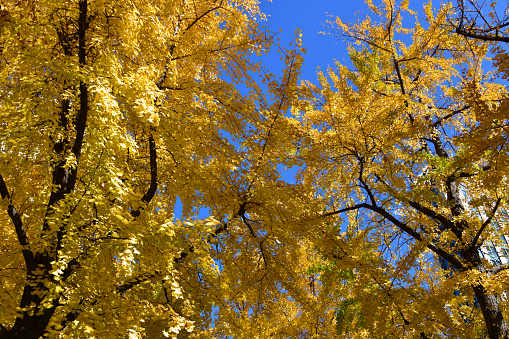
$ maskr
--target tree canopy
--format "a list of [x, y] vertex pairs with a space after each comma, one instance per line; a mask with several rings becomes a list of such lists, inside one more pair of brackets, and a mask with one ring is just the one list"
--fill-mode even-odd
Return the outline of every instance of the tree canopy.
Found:
[[[370, 5], [374, 18], [367, 17], [356, 24], [345, 24], [339, 18], [332, 22], [333, 35], [352, 41], [351, 54], [354, 69], [339, 65], [320, 77], [320, 86], [305, 86], [311, 95], [301, 105], [301, 156], [306, 164], [301, 174], [302, 180], [318, 188], [325, 207], [324, 216], [342, 216], [349, 227], [358, 229], [354, 236], [375, 245], [376, 259], [356, 254], [346, 233], [335, 240], [335, 232], [329, 235], [331, 244], [323, 249], [329, 262], [327, 270], [353, 269], [356, 274], [348, 280], [336, 278], [335, 285], [341, 300], [352, 300], [363, 303], [365, 308], [376, 302], [374, 314], [372, 308], [356, 312], [365, 319], [368, 315], [374, 320], [357, 329], [374, 337], [453, 337], [476, 338], [487, 332], [490, 338], [506, 338], [508, 329], [504, 316], [507, 279], [506, 264], [490, 262], [482, 254], [482, 246], [504, 247], [500, 236], [507, 234], [507, 96], [504, 45], [486, 44], [476, 26], [463, 3], [456, 7], [445, 3], [435, 10], [430, 3], [424, 7], [425, 23], [416, 22], [414, 27], [405, 28], [403, 18], [417, 16], [405, 2], [398, 5], [384, 0], [381, 6]], [[435, 258], [447, 261], [455, 272], [441, 271]]]
[[[264, 18], [255, 0], [144, 1], [33, 0], [2, 3], [0, 14], [0, 191], [2, 197], [0, 264], [0, 338], [221, 338], [236, 337], [278, 338], [339, 337], [372, 338], [507, 337], [507, 264], [487, 260], [482, 247], [504, 248], [502, 234], [509, 234], [507, 219], [508, 163], [507, 18], [499, 16], [496, 6], [485, 8], [474, 2], [424, 6], [424, 22], [406, 1], [368, 4], [373, 14], [356, 23], [329, 22], [333, 36], [350, 41], [351, 68], [340, 64], [318, 75], [318, 82], [298, 82], [305, 49], [297, 35], [291, 46], [279, 46], [272, 34], [258, 24]], [[255, 60], [272, 48], [277, 48], [286, 66], [278, 77]], [[300, 169], [291, 183], [283, 173], [287, 168]], [[441, 269], [437, 258], [448, 263], [452, 270]], [[174, 210], [177, 200], [182, 203], [182, 215]], [[413, 18], [415, 22], [407, 28], [402, 22]]]
[[[256, 206], [251, 198], [260, 176], [276, 178], [265, 150], [270, 131], [264, 131], [290, 102], [279, 86], [292, 87], [298, 73], [298, 57], [288, 53], [285, 77], [279, 82], [268, 74], [275, 102], [262, 101], [260, 89], [249, 78], [249, 72], [258, 72], [259, 66], [248, 58], [269, 48], [273, 39], [258, 27], [256, 20], [263, 18], [255, 1], [82, 1], [15, 1], [2, 5], [1, 32], [1, 139], [0, 190], [2, 197], [2, 247], [1, 338], [34, 338], [63, 335], [72, 337], [175, 336], [178, 332], [204, 338], [210, 332], [213, 308], [219, 301], [236, 302], [225, 310], [222, 306], [217, 321], [241, 315], [235, 308], [242, 298], [235, 295], [245, 286], [267, 285], [260, 260], [262, 252], [278, 252], [267, 231], [263, 239], [250, 242], [245, 238], [257, 237], [257, 226], [248, 221], [245, 212]], [[182, 218], [176, 219], [173, 212], [177, 197], [183, 204]], [[202, 221], [195, 218], [200, 208], [210, 208], [210, 217]], [[235, 81], [252, 90], [249, 94], [240, 94]], [[234, 142], [246, 143], [250, 147], [236, 148]], [[213, 332], [221, 333], [223, 326], [217, 325]]]

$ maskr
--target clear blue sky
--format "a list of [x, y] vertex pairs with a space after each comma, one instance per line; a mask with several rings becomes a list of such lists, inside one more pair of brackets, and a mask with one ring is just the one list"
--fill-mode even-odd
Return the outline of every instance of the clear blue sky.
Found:
[[[334, 37], [317, 33], [328, 29], [323, 25], [328, 18], [327, 14], [340, 17], [344, 21], [355, 21], [355, 13], [361, 11], [366, 13], [367, 9], [363, 0], [313, 0], [274, 0], [270, 3], [266, 0], [261, 0], [260, 8], [268, 17], [267, 21], [262, 24], [272, 31], [277, 31], [282, 28], [281, 41], [283, 46], [288, 46], [294, 36], [295, 29], [302, 29], [302, 42], [308, 49], [305, 57], [303, 79], [315, 81], [317, 66], [325, 71], [329, 65], [334, 67], [334, 59], [339, 61], [348, 60], [347, 45]], [[275, 63], [274, 67], [282, 68], [282, 64]], [[271, 64], [268, 69], [276, 71]]]

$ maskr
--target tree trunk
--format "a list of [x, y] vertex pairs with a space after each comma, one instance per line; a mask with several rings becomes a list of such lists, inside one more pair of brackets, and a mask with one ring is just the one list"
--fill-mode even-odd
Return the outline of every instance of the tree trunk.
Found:
[[[482, 312], [486, 326], [488, 335], [490, 339], [505, 339], [509, 338], [509, 329], [507, 324], [500, 309], [498, 300], [496, 296], [488, 293], [482, 284], [474, 284], [476, 285], [471, 285]], [[477, 248], [471, 248], [466, 251], [461, 251], [462, 256], [477, 270], [486, 275], [486, 269], [481, 260], [481, 258]]]
[[[22, 298], [21, 306], [29, 309], [22, 312], [20, 316], [17, 317], [15, 322], [11, 329], [0, 332], [0, 339], [39, 339], [47, 331], [49, 323], [55, 311], [58, 304], [59, 296], [56, 296], [52, 303], [46, 307], [40, 304], [48, 293], [47, 288], [41, 283], [33, 285], [27, 279]], [[29, 307], [35, 303], [36, 307]]]
[[485, 322], [487, 329], [488, 334], [490, 339], [497, 339], [508, 338], [509, 329], [507, 324], [503, 317], [502, 313], [499, 307], [499, 304], [495, 295], [488, 294], [482, 285], [472, 285], [475, 295], [482, 311]]

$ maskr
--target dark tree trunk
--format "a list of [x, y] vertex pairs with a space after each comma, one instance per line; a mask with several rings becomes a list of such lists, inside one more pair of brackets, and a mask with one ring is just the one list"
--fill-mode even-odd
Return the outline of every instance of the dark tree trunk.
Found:
[[[471, 285], [482, 312], [486, 326], [487, 332], [490, 339], [501, 339], [509, 337], [509, 329], [507, 324], [500, 309], [498, 300], [496, 296], [488, 293], [484, 287], [480, 284], [474, 284], [476, 285]], [[478, 271], [486, 275], [486, 269], [482, 262], [478, 251], [476, 247], [461, 251], [462, 256]]]

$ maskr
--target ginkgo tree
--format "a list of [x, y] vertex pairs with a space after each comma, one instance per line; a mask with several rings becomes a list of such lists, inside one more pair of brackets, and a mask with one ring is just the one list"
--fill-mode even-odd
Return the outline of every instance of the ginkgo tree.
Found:
[[[435, 10], [431, 2], [424, 6], [424, 23], [409, 7], [408, 0], [400, 3], [384, 0], [379, 6], [367, 1], [372, 14], [355, 24], [344, 23], [338, 18], [331, 22], [332, 35], [351, 41], [350, 52], [353, 68], [337, 63], [337, 67], [319, 75], [319, 87], [308, 83], [302, 87], [303, 100], [294, 109], [295, 142], [294, 157], [306, 163], [299, 175], [302, 184], [315, 186], [315, 198], [321, 201], [322, 238], [314, 244], [323, 254], [322, 276], [338, 306], [338, 318], [355, 319], [359, 326], [350, 329], [360, 337], [436, 337], [449, 336], [471, 338], [487, 335], [491, 338], [508, 338], [506, 291], [509, 265], [488, 262], [481, 253], [482, 244], [489, 242], [501, 247], [500, 234], [509, 234], [507, 219], [507, 90], [502, 78], [506, 78], [505, 45], [495, 44], [489, 45], [477, 34], [482, 27], [487, 37], [500, 35], [507, 25], [500, 25], [495, 32], [478, 20], [476, 28], [458, 8], [447, 2]], [[441, 258], [454, 267], [454, 272], [442, 271], [434, 259]], [[344, 224], [354, 231], [340, 232], [337, 225]], [[414, 27], [405, 27], [404, 20], [413, 19]], [[353, 272], [346, 276], [336, 272]], [[368, 255], [371, 250], [378, 255]]]
[[[479, 249], [485, 241], [500, 245], [499, 234], [507, 234], [507, 126], [505, 21], [486, 26], [476, 24], [468, 6], [425, 7], [426, 24], [404, 29], [403, 18], [415, 15], [405, 2], [399, 5], [387, 0], [380, 6], [368, 5], [381, 22], [366, 20], [355, 25], [334, 21], [335, 32], [358, 43], [350, 48], [353, 69], [340, 65], [319, 78], [320, 85], [298, 85], [304, 50], [298, 37], [289, 48], [277, 47], [285, 64], [282, 74], [275, 75], [249, 59], [251, 55], [268, 51], [274, 39], [256, 23], [263, 18], [255, 0], [146, 1], [34, 0], [2, 3], [0, 11], [0, 177], [2, 245], [0, 249], [0, 338], [237, 337], [332, 337], [340, 335], [363, 337], [477, 337], [487, 332], [491, 339], [507, 337], [505, 285], [509, 282], [505, 265], [494, 266], [480, 256]], [[284, 181], [278, 168], [301, 167], [295, 185]], [[450, 262], [456, 272], [444, 272], [435, 264], [434, 255]], [[495, 56], [494, 70], [484, 70], [491, 49]], [[174, 213], [179, 199], [183, 213]], [[199, 219], [200, 210], [211, 217]]]
[[[299, 320], [308, 313], [299, 312], [291, 295], [308, 293], [307, 277], [297, 275], [309, 267], [307, 259], [293, 260], [302, 253], [312, 253], [312, 248], [290, 234], [283, 214], [273, 217], [292, 189], [280, 181], [273, 152], [279, 122], [295, 98], [296, 83], [302, 61], [300, 42], [282, 52], [286, 63], [282, 77], [261, 70], [259, 65], [249, 60], [249, 55], [268, 51], [273, 40], [256, 22], [263, 18], [254, 0], [145, 1], [37, 0], [2, 2], [0, 16], [0, 188], [2, 207], [0, 226], [2, 237], [0, 268], [0, 338], [67, 337], [71, 338], [170, 337], [213, 337], [250, 334], [256, 329], [265, 333], [280, 333], [291, 324], [300, 324], [294, 331], [306, 331]], [[268, 89], [263, 91], [250, 75], [262, 72]], [[265, 325], [282, 314], [286, 312], [287, 323]], [[174, 207], [178, 198], [182, 204], [182, 218], [175, 218]], [[211, 212], [209, 218], [198, 220], [199, 209]], [[285, 305], [281, 309], [270, 306], [275, 300]]]

